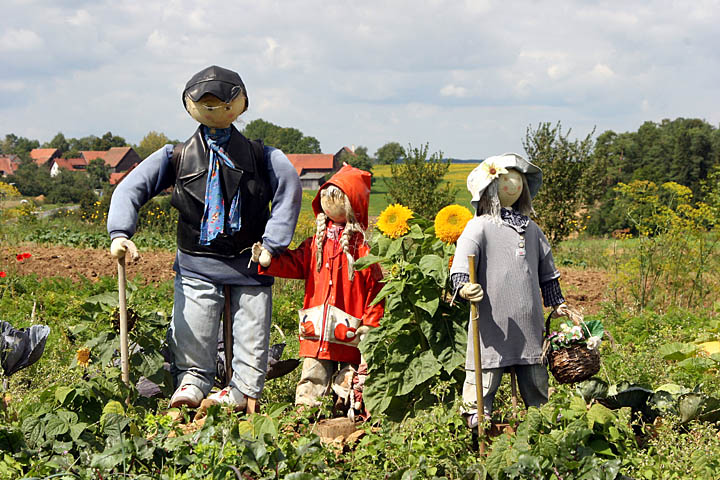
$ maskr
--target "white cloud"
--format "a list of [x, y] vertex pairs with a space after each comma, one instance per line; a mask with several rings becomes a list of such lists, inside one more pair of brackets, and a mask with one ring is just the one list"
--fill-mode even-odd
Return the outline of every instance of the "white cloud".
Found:
[[449, 84], [444, 86], [440, 90], [440, 94], [445, 97], [456, 97], [461, 98], [467, 96], [467, 90], [465, 87], [459, 86], [453, 84]]
[[76, 11], [73, 15], [67, 18], [67, 23], [74, 26], [86, 26], [92, 24], [92, 17], [87, 10], [81, 9]]
[[596, 64], [592, 70], [592, 74], [596, 77], [606, 79], [611, 78], [615, 76], [615, 72], [608, 65], [604, 64]]
[[43, 45], [43, 40], [38, 34], [31, 30], [25, 29], [13, 29], [11, 28], [3, 33], [0, 37], [0, 52], [25, 52], [40, 49]]

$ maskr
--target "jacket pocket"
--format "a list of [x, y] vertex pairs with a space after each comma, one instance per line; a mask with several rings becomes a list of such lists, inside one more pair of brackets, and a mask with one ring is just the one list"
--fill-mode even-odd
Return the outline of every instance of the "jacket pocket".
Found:
[[329, 333], [328, 340], [333, 343], [357, 345], [359, 343], [359, 339], [356, 333], [357, 328], [361, 325], [361, 320], [353, 316], [334, 306], [328, 305], [327, 322]]
[[301, 339], [317, 340], [321, 337], [323, 322], [323, 316], [324, 304], [306, 309], [302, 309], [298, 311], [299, 317], [299, 330]]

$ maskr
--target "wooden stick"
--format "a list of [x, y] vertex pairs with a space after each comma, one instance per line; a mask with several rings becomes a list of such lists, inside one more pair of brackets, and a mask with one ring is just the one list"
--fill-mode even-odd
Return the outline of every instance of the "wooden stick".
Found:
[[117, 258], [118, 268], [119, 311], [120, 321], [120, 342], [121, 364], [121, 373], [123, 382], [129, 385], [129, 358], [128, 335], [127, 315], [126, 292], [126, 279], [125, 256]]
[[224, 288], [225, 304], [223, 320], [224, 333], [223, 337], [225, 362], [225, 382], [226, 386], [230, 384], [233, 376], [232, 364], [233, 352], [233, 337], [231, 311], [231, 289], [229, 285], [225, 285]]
[[512, 418], [516, 419], [517, 417], [518, 398], [517, 393], [517, 383], [516, 372], [515, 367], [511, 367], [511, 390], [512, 394], [511, 398], [512, 410]]
[[[478, 324], [478, 319], [479, 315], [477, 303], [471, 301], [471, 318], [473, 335], [474, 357], [477, 403], [479, 451], [483, 455], [485, 452], [484, 400], [483, 395], [482, 372], [481, 345]], [[468, 259], [470, 283], [476, 283], [475, 255], [469, 255]]]

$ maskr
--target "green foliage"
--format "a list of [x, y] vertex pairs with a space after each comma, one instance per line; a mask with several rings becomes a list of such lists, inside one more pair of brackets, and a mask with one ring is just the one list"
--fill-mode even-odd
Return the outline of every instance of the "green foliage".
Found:
[[23, 137], [19, 137], [16, 135], [11, 133], [6, 135], [5, 138], [0, 144], [0, 153], [9, 155], [10, 154], [14, 154], [19, 156], [25, 160], [29, 160], [29, 152], [33, 149], [39, 147], [39, 143], [37, 140], [33, 140]]
[[413, 212], [426, 218], [433, 218], [438, 211], [454, 201], [457, 190], [448, 182], [443, 180], [450, 166], [450, 160], [442, 160], [442, 152], [436, 152], [428, 157], [429, 143], [417, 148], [408, 145], [407, 154], [400, 163], [390, 165], [391, 175], [385, 179], [388, 193], [387, 198], [390, 203], [398, 203], [409, 207]]
[[[449, 305], [446, 298], [450, 290], [449, 275], [449, 262], [455, 247], [436, 239], [432, 223], [422, 219], [410, 220], [410, 231], [396, 240], [385, 237], [377, 230], [373, 236], [371, 254], [358, 260], [355, 268], [361, 269], [378, 262], [387, 273], [385, 284], [374, 301], [385, 300], [385, 314], [379, 328], [372, 329], [360, 346], [369, 366], [369, 375], [365, 386], [364, 397], [369, 410], [375, 414], [385, 414], [397, 420], [415, 409], [436, 401], [430, 387], [440, 381], [448, 381], [462, 374], [460, 369], [465, 357], [467, 305]], [[450, 399], [457, 392], [451, 391]]]
[[406, 155], [405, 149], [397, 142], [389, 142], [379, 148], [375, 153], [376, 162], [379, 164], [393, 164], [405, 157]]
[[153, 131], [149, 131], [142, 139], [138, 145], [133, 148], [139, 156], [143, 160], [153, 153], [167, 144], [175, 144], [180, 142], [170, 140], [164, 133]]
[[260, 119], [256, 119], [247, 124], [242, 133], [251, 140], [260, 139], [267, 145], [277, 148], [288, 154], [298, 154], [321, 153], [320, 143], [315, 137], [305, 136], [300, 130], [290, 127], [281, 127], [272, 123]]
[[352, 154], [344, 149], [340, 155], [340, 161], [347, 163], [352, 166], [369, 172], [372, 172], [373, 161], [368, 154], [367, 147], [361, 146], [357, 146]]
[[32, 161], [21, 162], [15, 173], [7, 178], [8, 183], [14, 183], [16, 187], [22, 195], [31, 196], [36, 196], [47, 193], [48, 186], [50, 183], [50, 175], [48, 169], [40, 167]]
[[110, 167], [101, 159], [97, 158], [91, 160], [88, 165], [86, 170], [89, 182], [93, 189], [101, 189], [106, 185], [110, 177]]
[[538, 214], [538, 223], [553, 244], [565, 238], [573, 231], [578, 229], [580, 222], [576, 215], [586, 198], [584, 193], [595, 190], [590, 188], [592, 183], [590, 164], [590, 155], [593, 147], [592, 132], [582, 140], [570, 140], [571, 129], [564, 134], [560, 122], [553, 126], [549, 122], [539, 124], [536, 130], [528, 126], [523, 144], [529, 161], [540, 167], [543, 173], [543, 185], [533, 202], [534, 208]]

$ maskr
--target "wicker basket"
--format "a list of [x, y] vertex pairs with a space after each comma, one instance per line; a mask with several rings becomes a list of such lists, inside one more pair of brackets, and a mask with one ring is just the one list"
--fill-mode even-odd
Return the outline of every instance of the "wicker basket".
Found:
[[[579, 382], [583, 381], [593, 376], [599, 371], [600, 365], [600, 356], [597, 349], [588, 349], [586, 345], [572, 345], [572, 346], [554, 351], [550, 350], [547, 353], [548, 364], [550, 371], [558, 383], [563, 384]], [[570, 317], [577, 326], [582, 322], [582, 315], [577, 312], [572, 312]], [[545, 332], [547, 338], [549, 332], [551, 313], [547, 318]]]

